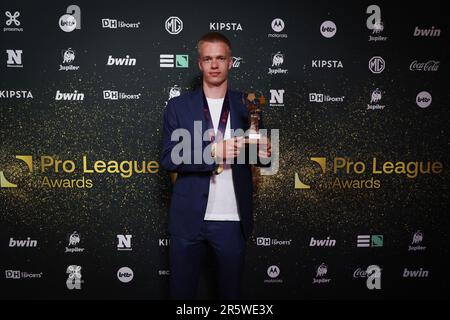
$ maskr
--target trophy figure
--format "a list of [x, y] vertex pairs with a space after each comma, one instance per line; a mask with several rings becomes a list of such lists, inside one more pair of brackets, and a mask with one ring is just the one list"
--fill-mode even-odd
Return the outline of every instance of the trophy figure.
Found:
[[261, 136], [259, 132], [259, 125], [261, 116], [262, 106], [264, 106], [266, 102], [265, 98], [262, 94], [257, 97], [257, 94], [253, 93], [249, 93], [247, 96], [246, 103], [249, 113], [249, 133], [245, 140], [245, 143], [252, 144], [257, 144]]

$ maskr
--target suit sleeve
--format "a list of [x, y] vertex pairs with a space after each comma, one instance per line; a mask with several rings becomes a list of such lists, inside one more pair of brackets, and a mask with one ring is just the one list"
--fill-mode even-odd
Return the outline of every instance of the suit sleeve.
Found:
[[174, 163], [171, 156], [173, 148], [181, 141], [172, 141], [172, 134], [176, 129], [181, 128], [174, 104], [172, 100], [170, 100], [166, 107], [163, 118], [163, 133], [161, 157], [160, 161], [163, 168], [168, 171], [180, 173], [211, 172], [215, 169], [216, 165], [213, 160], [213, 164], [207, 164], [204, 160], [202, 155], [200, 164], [194, 164], [194, 152], [200, 152], [203, 156], [203, 147], [200, 147], [199, 150], [194, 149], [194, 142], [191, 143], [191, 155], [189, 163], [185, 163], [183, 162], [179, 164]]

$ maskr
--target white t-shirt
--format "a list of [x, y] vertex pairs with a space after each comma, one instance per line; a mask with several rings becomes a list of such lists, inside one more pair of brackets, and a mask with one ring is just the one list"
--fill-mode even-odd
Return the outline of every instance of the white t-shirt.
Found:
[[[224, 164], [224, 171], [218, 175], [212, 174], [210, 180], [210, 187], [208, 201], [204, 220], [227, 221], [240, 221], [236, 197], [233, 182], [231, 164]], [[214, 129], [217, 137], [218, 125], [224, 99], [213, 99], [207, 98]], [[224, 140], [231, 138], [231, 126], [230, 122], [231, 114], [229, 114], [225, 131]]]

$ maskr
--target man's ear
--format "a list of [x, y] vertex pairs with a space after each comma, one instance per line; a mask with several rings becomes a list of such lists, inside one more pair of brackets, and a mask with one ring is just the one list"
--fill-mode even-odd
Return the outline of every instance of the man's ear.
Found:
[[233, 64], [233, 59], [231, 55], [229, 58], [229, 62], [228, 69], [230, 70], [231, 69]]
[[201, 64], [200, 57], [198, 60], [198, 66], [201, 71], [203, 71]]

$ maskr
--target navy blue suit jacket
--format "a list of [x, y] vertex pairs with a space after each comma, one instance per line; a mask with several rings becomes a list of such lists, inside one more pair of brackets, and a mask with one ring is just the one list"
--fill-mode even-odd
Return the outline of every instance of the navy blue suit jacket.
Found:
[[[206, 164], [202, 158], [202, 164], [184, 164], [174, 164], [171, 158], [171, 151], [178, 141], [171, 141], [172, 132], [178, 128], [183, 128], [188, 130], [193, 138], [194, 134], [194, 121], [202, 121], [202, 135], [207, 129], [203, 108], [203, 93], [201, 89], [173, 98], [169, 101], [164, 112], [163, 137], [163, 143], [161, 157], [161, 165], [165, 170], [177, 173], [177, 178], [173, 187], [169, 217], [169, 230], [171, 235], [188, 239], [194, 239], [199, 233], [206, 210], [209, 192], [210, 178], [215, 168], [215, 164]], [[231, 164], [232, 175], [243, 233], [246, 238], [250, 235], [253, 225], [253, 189], [251, 167], [247, 164]], [[236, 91], [228, 90], [230, 109], [231, 130], [241, 128], [245, 131], [249, 128], [248, 111], [242, 99], [242, 93]], [[209, 140], [202, 143], [202, 152], [210, 144]], [[192, 154], [194, 151], [194, 147], [192, 142]]]

